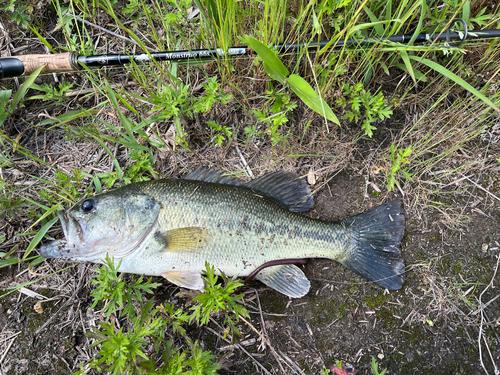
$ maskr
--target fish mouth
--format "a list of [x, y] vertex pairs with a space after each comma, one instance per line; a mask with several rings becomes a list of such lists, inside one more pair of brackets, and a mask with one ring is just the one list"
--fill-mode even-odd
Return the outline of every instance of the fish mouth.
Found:
[[118, 238], [112, 243], [104, 243], [109, 240], [90, 240], [91, 234], [88, 224], [84, 221], [72, 216], [70, 212], [58, 211], [57, 214], [60, 220], [65, 239], [64, 238], [46, 243], [41, 245], [40, 250], [40, 254], [45, 258], [60, 258], [75, 261], [86, 261], [102, 263], [106, 253], [112, 256], [116, 259], [122, 259], [130, 256], [139, 249], [144, 239], [156, 230], [158, 226], [158, 218], [155, 219], [152, 226], [145, 231], [137, 238], [126, 237], [125, 231], [122, 231]]
[[57, 215], [60, 220], [64, 235], [63, 239], [52, 241], [41, 245], [40, 250], [40, 254], [45, 258], [66, 258], [74, 261], [81, 260], [91, 260], [95, 257], [98, 257], [100, 253], [97, 249], [93, 251], [86, 246], [85, 241], [85, 233], [88, 232], [86, 223], [79, 221], [67, 213], [69, 212], [59, 211], [58, 210]]
[[66, 241], [69, 244], [78, 244], [84, 242], [85, 237], [85, 233], [88, 231], [86, 223], [79, 221], [68, 214], [68, 212], [58, 211], [57, 214], [60, 220]]

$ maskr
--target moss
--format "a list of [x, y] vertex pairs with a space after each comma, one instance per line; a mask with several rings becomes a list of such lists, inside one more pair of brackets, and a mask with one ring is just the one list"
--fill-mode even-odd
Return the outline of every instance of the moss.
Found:
[[463, 271], [463, 266], [461, 262], [456, 262], [453, 266], [453, 273], [456, 275], [461, 274]]
[[437, 232], [433, 232], [435, 233], [432, 233], [428, 236], [429, 246], [437, 246], [439, 245], [441, 241], [441, 237], [439, 233]]
[[365, 301], [367, 305], [368, 306], [372, 309], [375, 309], [380, 307], [384, 305], [393, 298], [392, 297], [392, 296], [388, 294], [384, 295], [383, 293], [374, 293], [376, 294], [366, 296]]

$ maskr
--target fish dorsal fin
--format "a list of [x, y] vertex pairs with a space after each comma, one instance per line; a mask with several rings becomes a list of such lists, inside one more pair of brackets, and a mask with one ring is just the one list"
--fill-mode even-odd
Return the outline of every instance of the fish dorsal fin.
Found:
[[307, 182], [290, 172], [279, 171], [266, 174], [260, 177], [245, 183], [236, 178], [228, 176], [223, 176], [223, 173], [215, 170], [203, 167], [196, 169], [184, 177], [184, 179], [202, 181], [237, 186], [245, 186], [263, 193], [276, 199], [285, 205], [291, 212], [303, 212], [309, 210], [313, 205], [314, 201]]
[[230, 185], [238, 186], [242, 186], [245, 184], [238, 179], [234, 177], [228, 176], [224, 176], [223, 173], [216, 170], [204, 167], [200, 167], [189, 173], [185, 176], [183, 178], [187, 180], [194, 180], [215, 183]]
[[163, 245], [164, 251], [176, 252], [185, 251], [195, 251], [204, 248], [210, 236], [207, 229], [199, 227], [186, 227], [177, 229], [170, 230], [163, 232], [158, 230], [154, 235], [154, 239]]
[[162, 274], [167, 280], [176, 285], [186, 288], [196, 290], [201, 290], [204, 288], [204, 284], [203, 280], [201, 276], [198, 272], [194, 271], [167, 271]]
[[308, 210], [314, 205], [313, 197], [307, 183], [304, 179], [301, 179], [293, 173], [280, 171], [266, 174], [245, 184], [248, 187], [262, 192], [278, 200], [288, 207], [289, 210], [293, 212], [303, 212]]
[[310, 288], [310, 282], [301, 270], [296, 265], [280, 265], [266, 268], [259, 272], [256, 278], [265, 284], [281, 293], [293, 298], [300, 298], [307, 294]]

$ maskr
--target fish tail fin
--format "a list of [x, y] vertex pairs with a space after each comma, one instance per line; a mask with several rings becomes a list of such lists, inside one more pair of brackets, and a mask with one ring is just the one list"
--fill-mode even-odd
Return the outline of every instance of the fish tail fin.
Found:
[[378, 285], [389, 290], [396, 290], [401, 288], [404, 280], [404, 265], [399, 248], [405, 229], [405, 219], [401, 211], [401, 201], [392, 201], [355, 216], [349, 217], [341, 222], [350, 230], [352, 240], [350, 248], [346, 253], [345, 258], [338, 260], [346, 267], [372, 281]]

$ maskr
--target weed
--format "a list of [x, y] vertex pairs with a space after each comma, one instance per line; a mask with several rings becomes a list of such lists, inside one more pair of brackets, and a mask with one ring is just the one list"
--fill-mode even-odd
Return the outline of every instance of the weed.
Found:
[[381, 371], [379, 371], [378, 367], [379, 365], [377, 361], [374, 356], [372, 356], [371, 365], [371, 371], [373, 375], [383, 375], [386, 373], [387, 369], [385, 369]]
[[385, 104], [385, 98], [381, 92], [375, 95], [373, 95], [363, 87], [362, 83], [359, 82], [353, 86], [345, 84], [343, 88], [343, 94], [346, 95], [337, 99], [337, 105], [342, 107], [345, 109], [350, 103], [350, 108], [344, 116], [347, 120], [357, 122], [361, 119], [363, 119], [362, 128], [364, 131], [365, 135], [371, 138], [373, 135], [373, 131], [377, 129], [373, 124], [377, 119], [377, 115], [382, 120], [390, 118], [393, 113], [390, 105]]
[[236, 324], [239, 320], [239, 316], [248, 317], [248, 311], [242, 306], [235, 301], [242, 299], [243, 295], [232, 296], [236, 289], [244, 285], [239, 281], [231, 280], [222, 275], [226, 282], [224, 287], [217, 283], [217, 277], [214, 271], [214, 267], [206, 263], [206, 277], [204, 277], [206, 284], [205, 293], [198, 295], [193, 301], [200, 302], [191, 308], [192, 312], [191, 321], [195, 321], [199, 324], [203, 325], [207, 324], [212, 313], [217, 313], [222, 310], [225, 314], [225, 319], [224, 324], [226, 324], [231, 332], [239, 335], [239, 331], [236, 327]]
[[157, 93], [151, 92], [153, 106], [152, 111], [158, 113], [160, 118], [165, 120], [173, 118], [177, 132], [177, 142], [183, 145], [181, 141], [185, 133], [181, 125], [181, 117], [192, 117], [194, 113], [209, 112], [215, 104], [219, 103], [224, 104], [233, 97], [232, 95], [222, 92], [218, 95], [219, 87], [216, 76], [207, 79], [207, 83], [203, 83], [202, 86], [206, 90], [203, 96], [197, 97], [190, 96], [190, 86], [183, 83], [175, 78], [171, 78], [175, 81], [177, 88], [172, 85], [161, 84]]
[[46, 84], [39, 85], [33, 84], [30, 88], [44, 92], [44, 95], [38, 95], [30, 97], [29, 99], [39, 99], [48, 100], [48, 101], [52, 100], [56, 102], [61, 102], [66, 99], [65, 95], [72, 90], [73, 83], [65, 81], [67, 82], [60, 82], [57, 89], [54, 85]]
[[223, 126], [214, 121], [208, 119], [207, 124], [210, 127], [212, 135], [212, 138], [216, 144], [221, 148], [222, 144], [226, 139], [230, 139], [233, 135], [233, 131], [229, 128], [225, 126]]
[[5, 12], [9, 14], [10, 18], [18, 24], [24, 26], [24, 27], [28, 26], [30, 19], [30, 15], [34, 9], [33, 3], [29, 1], [15, 0], [8, 0], [0, 6], [0, 11]]
[[152, 164], [153, 164], [152, 154], [144, 151], [130, 149], [130, 158], [131, 162], [129, 167], [124, 170], [121, 178], [118, 171], [99, 174], [96, 176], [101, 178], [103, 183], [107, 184], [110, 189], [118, 180], [122, 181], [126, 185], [134, 182], [147, 181], [151, 179], [145, 174], [155, 175], [156, 173], [153, 168]]
[[[196, 342], [189, 338], [183, 325], [194, 321], [201, 325], [208, 323], [210, 316], [221, 311], [225, 313], [225, 323], [229, 332], [238, 333], [236, 326], [240, 316], [248, 317], [248, 311], [236, 302], [244, 296], [231, 296], [242, 283], [237, 281], [225, 279], [225, 286], [218, 285], [213, 266], [206, 265], [205, 292], [193, 299], [194, 304], [187, 313], [180, 308], [175, 309], [173, 304], [167, 303], [155, 307], [154, 298], [144, 302], [145, 294], [153, 294], [153, 289], [161, 285], [134, 275], [127, 283], [118, 272], [121, 261], [116, 262], [107, 255], [105, 265], [99, 268], [98, 275], [90, 281], [97, 287], [90, 293], [94, 299], [92, 309], [105, 300], [102, 312], [106, 314], [106, 321], [100, 324], [100, 329], [87, 335], [97, 340], [92, 346], [99, 346], [99, 354], [90, 363], [90, 367], [119, 374], [125, 373], [148, 374], [212, 374], [221, 366], [214, 362], [215, 356], [208, 351], [203, 351]], [[183, 351], [175, 346], [172, 338], [165, 342], [165, 333], [170, 330], [184, 338], [189, 349]], [[155, 364], [155, 358], [145, 349], [152, 344], [155, 354], [162, 354], [163, 362], [158, 368]], [[128, 324], [118, 328], [115, 323], [118, 316], [128, 319]], [[76, 374], [83, 374], [82, 370]]]
[[150, 279], [143, 282], [143, 276], [139, 277], [134, 283], [125, 283], [122, 279], [122, 275], [118, 275], [118, 270], [121, 264], [121, 260], [116, 264], [107, 254], [105, 263], [107, 267], [103, 267], [99, 268], [99, 275], [90, 281], [97, 286], [91, 293], [92, 297], [94, 298], [94, 302], [91, 308], [93, 308], [102, 300], [110, 301], [104, 306], [103, 311], [106, 315], [106, 319], [109, 320], [111, 314], [117, 315], [117, 307], [123, 309], [123, 313], [132, 316], [134, 315], [134, 311], [133, 300], [142, 302], [142, 293], [147, 293], [151, 294], [153, 289], [161, 285], [158, 283], [152, 283]]
[[[288, 135], [282, 132], [282, 126], [289, 121], [287, 114], [297, 107], [296, 103], [290, 101], [290, 96], [283, 92], [267, 91], [266, 94], [271, 95], [271, 99], [272, 105], [270, 109], [265, 108], [262, 110], [254, 110], [253, 112], [258, 120], [269, 125], [264, 131], [270, 136], [273, 146], [285, 141]], [[257, 134], [255, 129], [250, 129], [246, 132], [248, 137], [254, 136]]]
[[396, 150], [395, 144], [391, 144], [390, 150], [390, 157], [392, 164], [390, 171], [387, 177], [387, 187], [388, 191], [392, 191], [397, 183], [396, 176], [399, 171], [408, 181], [412, 181], [412, 173], [407, 172], [406, 168], [403, 168], [403, 165], [411, 163], [408, 160], [412, 153], [412, 148], [409, 146], [404, 149], [400, 149]]

